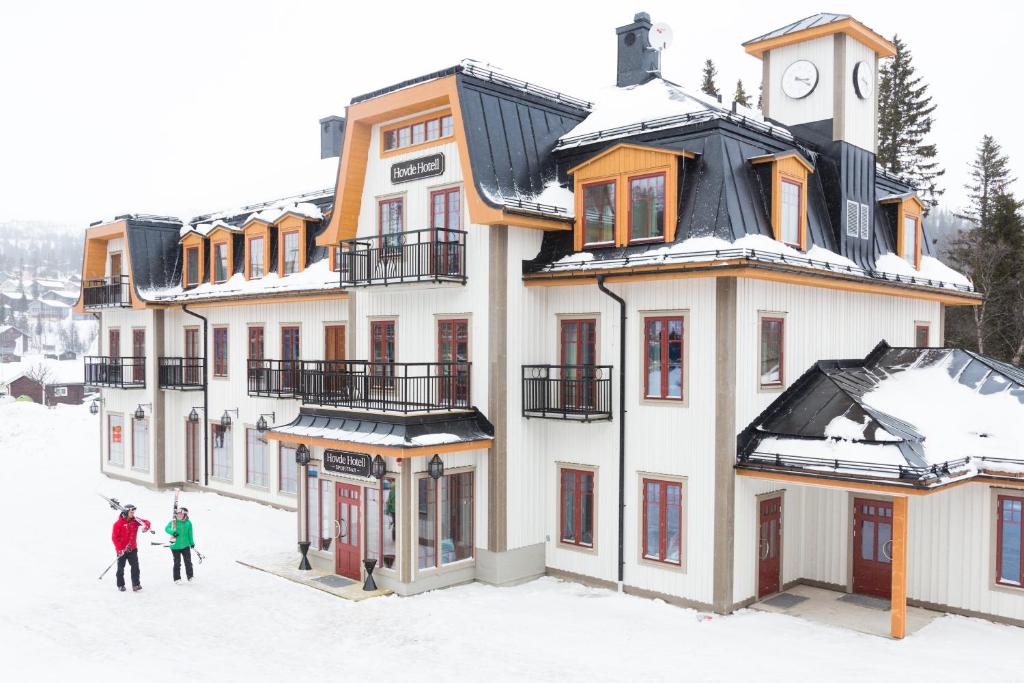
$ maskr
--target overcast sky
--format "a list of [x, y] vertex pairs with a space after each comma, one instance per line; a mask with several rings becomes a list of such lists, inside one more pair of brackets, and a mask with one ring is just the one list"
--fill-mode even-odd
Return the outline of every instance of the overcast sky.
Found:
[[1019, 177], [1024, 175], [1020, 46], [1021, 4], [977, 0], [948, 12], [943, 3], [864, 0], [845, 6], [811, 3], [637, 1], [584, 3], [524, 0], [512, 2], [280, 2], [128, 2], [37, 1], [0, 3], [0, 220], [52, 220], [83, 226], [99, 218], [126, 212], [189, 215], [284, 196], [329, 185], [319, 157], [318, 118], [341, 113], [352, 96], [454, 64], [464, 56], [490, 62], [516, 76], [583, 97], [615, 81], [615, 27], [629, 22], [640, 9], [673, 27], [676, 40], [663, 56], [663, 75], [696, 91], [704, 58], [718, 65], [720, 90], [731, 96], [737, 77], [756, 95], [761, 63], [741, 50], [742, 41], [818, 11], [848, 12], [886, 37], [898, 33], [906, 42], [939, 107], [933, 132], [946, 173], [944, 204], [962, 206], [968, 164], [983, 132], [997, 137]]

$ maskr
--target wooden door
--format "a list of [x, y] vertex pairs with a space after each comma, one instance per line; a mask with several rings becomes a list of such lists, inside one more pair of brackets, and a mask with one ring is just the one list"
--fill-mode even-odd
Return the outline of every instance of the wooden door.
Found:
[[469, 397], [468, 352], [468, 320], [464, 319], [438, 320], [438, 356], [440, 384], [440, 398], [443, 405], [468, 405]]
[[758, 598], [780, 591], [782, 544], [782, 497], [778, 496], [761, 500], [759, 504], [758, 567]]
[[110, 254], [110, 272], [111, 280], [115, 282], [119, 279], [122, 273], [122, 254], [118, 252]]
[[891, 501], [856, 498], [854, 502], [853, 557], [853, 591], [886, 599], [891, 598], [892, 540], [893, 506]]
[[461, 275], [461, 257], [459, 243], [459, 234], [453, 231], [461, 229], [461, 193], [459, 187], [431, 192], [432, 234], [433, 252], [432, 275]]
[[133, 329], [132, 334], [132, 357], [131, 361], [132, 367], [132, 380], [137, 383], [144, 381], [144, 369], [145, 345], [145, 329]]
[[[184, 331], [185, 335], [184, 342], [184, 357], [187, 359], [195, 359], [200, 357], [199, 351], [198, 332], [198, 328], [186, 328]], [[199, 383], [201, 378], [200, 368], [197, 363], [185, 360], [184, 363], [184, 380], [186, 384], [194, 385]]]
[[337, 541], [335, 545], [336, 573], [357, 581], [361, 578], [360, 513], [360, 487], [348, 484], [337, 483], [335, 501], [336, 508], [335, 529]]
[[282, 361], [281, 366], [280, 387], [286, 390], [295, 390], [298, 386], [300, 347], [300, 328], [296, 326], [281, 327], [281, 357]]
[[119, 329], [111, 328], [108, 333], [108, 351], [109, 357], [113, 359], [120, 357], [120, 334]]
[[587, 409], [593, 406], [596, 389], [594, 382], [595, 372], [593, 367], [596, 362], [596, 320], [562, 320], [560, 329], [561, 349], [562, 379], [562, 408], [573, 409]]
[[325, 328], [325, 351], [324, 359], [327, 361], [341, 361], [345, 359], [345, 329], [344, 325], [327, 325]]
[[192, 482], [199, 482], [202, 469], [202, 459], [201, 422], [193, 422], [185, 420], [185, 440], [186, 480]]

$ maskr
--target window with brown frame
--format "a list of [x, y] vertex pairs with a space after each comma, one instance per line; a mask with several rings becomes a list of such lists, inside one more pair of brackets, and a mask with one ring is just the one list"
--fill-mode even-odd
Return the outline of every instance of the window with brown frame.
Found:
[[248, 275], [250, 279], [255, 279], [262, 278], [265, 274], [265, 265], [264, 236], [253, 237], [248, 240], [248, 264], [249, 266]]
[[213, 347], [214, 354], [213, 375], [216, 377], [227, 377], [228, 373], [228, 327], [214, 327], [213, 332]]
[[680, 316], [667, 317], [648, 317], [644, 318], [645, 336], [645, 378], [644, 397], [650, 399], [683, 400], [684, 317]]
[[191, 287], [198, 286], [200, 277], [199, 247], [188, 247], [186, 250], [185, 261], [186, 259], [186, 286]]
[[378, 211], [378, 230], [385, 248], [384, 254], [393, 251], [396, 256], [401, 253], [403, 226], [404, 202], [402, 197], [379, 200]]
[[264, 358], [265, 338], [265, 334], [264, 327], [253, 325], [248, 328], [248, 359], [259, 360]]
[[298, 272], [300, 268], [300, 231], [296, 230], [283, 233], [282, 237], [283, 263], [282, 275], [289, 275]]
[[919, 324], [921, 323], [915, 325], [915, 345], [920, 348], [925, 348], [930, 346], [930, 326], [927, 324]]
[[762, 388], [782, 387], [784, 382], [784, 318], [777, 316], [761, 316], [760, 321], [760, 354], [759, 383]]
[[560, 469], [560, 527], [559, 538], [562, 543], [591, 548], [594, 544], [595, 476], [594, 471], [574, 469], [565, 467]]
[[616, 182], [611, 181], [583, 184], [583, 201], [584, 215], [583, 220], [584, 240], [584, 246], [595, 246], [610, 245], [614, 244], [615, 226]]
[[429, 118], [385, 128], [382, 133], [382, 148], [384, 152], [388, 152], [443, 139], [450, 137], [454, 134], [454, 128], [452, 116], [448, 113], [440, 113]]
[[643, 559], [652, 561], [681, 566], [682, 562], [682, 554], [683, 484], [678, 481], [668, 481], [643, 478]]
[[227, 242], [218, 242], [213, 244], [213, 267], [214, 283], [220, 283], [228, 280], [228, 246]]
[[629, 242], [663, 241], [665, 236], [665, 172], [646, 175], [629, 177], [630, 199], [629, 197]]
[[804, 184], [788, 177], [782, 177], [780, 184], [780, 214], [779, 237], [780, 241], [797, 249], [802, 249], [803, 218], [802, 213]]
[[902, 231], [900, 243], [900, 256], [915, 268], [918, 267], [917, 259], [919, 232], [919, 219], [916, 215], [904, 214], [902, 220]]
[[997, 541], [995, 582], [1000, 585], [1018, 588], [1024, 587], [1024, 559], [1022, 555], [1024, 547], [1024, 497], [1005, 495], [998, 495], [997, 500]]

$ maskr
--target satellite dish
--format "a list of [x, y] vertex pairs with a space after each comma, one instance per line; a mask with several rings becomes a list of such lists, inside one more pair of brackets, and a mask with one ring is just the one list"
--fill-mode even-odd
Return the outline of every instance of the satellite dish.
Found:
[[653, 25], [649, 33], [649, 41], [651, 48], [660, 51], [670, 46], [673, 39], [673, 33], [671, 28], [667, 24], [659, 22]]

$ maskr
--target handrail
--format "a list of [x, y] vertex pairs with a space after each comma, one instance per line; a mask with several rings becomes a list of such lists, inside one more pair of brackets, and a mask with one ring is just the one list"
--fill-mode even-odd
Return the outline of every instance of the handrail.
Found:
[[126, 307], [131, 307], [130, 286], [130, 279], [128, 275], [123, 275], [97, 278], [90, 278], [82, 280], [83, 306], [87, 308]]
[[972, 458], [966, 457], [926, 466], [896, 465], [858, 461], [778, 454], [755, 451], [749, 454], [740, 456], [739, 461], [742, 465], [802, 468], [822, 468], [834, 471], [843, 470], [850, 472], [895, 476], [900, 479], [907, 479], [919, 481], [936, 478], [944, 474], [951, 474], [966, 467]]
[[201, 357], [159, 357], [158, 362], [158, 381], [160, 389], [201, 389], [203, 385], [205, 359]]
[[404, 413], [464, 409], [471, 407], [471, 362], [384, 363], [361, 360], [316, 360], [301, 362], [301, 398], [303, 403], [336, 407], [344, 407], [386, 412], [400, 412]]
[[364, 286], [410, 282], [466, 282], [466, 231], [443, 228], [435, 228], [378, 235], [341, 241], [338, 267], [341, 287]]
[[145, 357], [93, 356], [85, 356], [83, 360], [84, 364], [84, 385], [91, 386], [121, 388], [145, 388], [146, 384], [145, 371]]
[[570, 420], [592, 421], [612, 419], [612, 365], [553, 365], [522, 365], [522, 416]]

